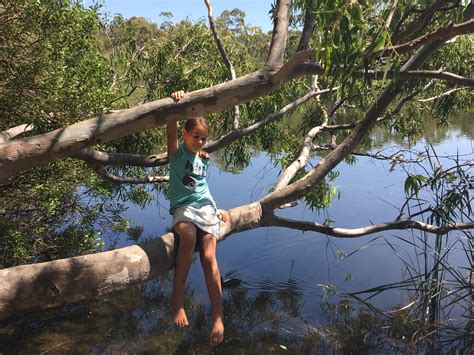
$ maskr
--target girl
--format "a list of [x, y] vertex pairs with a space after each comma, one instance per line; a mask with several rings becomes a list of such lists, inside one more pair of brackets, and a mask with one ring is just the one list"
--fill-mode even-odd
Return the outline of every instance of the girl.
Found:
[[[216, 246], [220, 220], [227, 222], [228, 216], [226, 212], [217, 210], [206, 180], [206, 174], [209, 164], [209, 156], [203, 149], [209, 134], [209, 126], [206, 120], [200, 116], [186, 121], [182, 137], [184, 142], [179, 145], [177, 137], [178, 121], [169, 122], [167, 126], [167, 142], [170, 170], [169, 194], [170, 198], [170, 212], [173, 216], [173, 229], [180, 239], [175, 269], [172, 304], [173, 321], [177, 326], [184, 327], [188, 325], [188, 320], [183, 306], [184, 286], [191, 265], [194, 249], [198, 247], [212, 309], [213, 324], [210, 336], [210, 345], [215, 346], [222, 342], [224, 335], [224, 330], [222, 308], [222, 291], [218, 266], [216, 258]], [[175, 101], [179, 101], [184, 95], [184, 91], [176, 91], [171, 96]]]

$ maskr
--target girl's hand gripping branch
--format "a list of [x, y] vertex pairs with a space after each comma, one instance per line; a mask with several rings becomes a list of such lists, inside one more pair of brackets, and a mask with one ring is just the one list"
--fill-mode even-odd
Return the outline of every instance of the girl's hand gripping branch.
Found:
[[174, 100], [176, 102], [183, 98], [185, 94], [184, 90], [178, 90], [180, 91], [173, 92], [171, 95], [171, 96]]
[[220, 214], [220, 218], [223, 222], [227, 222], [229, 218], [229, 215], [227, 211], [223, 210], [219, 210]]

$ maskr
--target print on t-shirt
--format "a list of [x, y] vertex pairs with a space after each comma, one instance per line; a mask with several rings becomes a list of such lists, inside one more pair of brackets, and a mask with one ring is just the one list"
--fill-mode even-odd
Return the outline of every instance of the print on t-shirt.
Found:
[[191, 174], [187, 174], [183, 177], [183, 185], [190, 189], [191, 190], [196, 191], [197, 183], [197, 179], [191, 175], [189, 175], [192, 174], [198, 177], [200, 177], [205, 176], [206, 170], [205, 172], [205, 167], [200, 161], [196, 160], [194, 162], [187, 160], [185, 166], [185, 170], [189, 171]]

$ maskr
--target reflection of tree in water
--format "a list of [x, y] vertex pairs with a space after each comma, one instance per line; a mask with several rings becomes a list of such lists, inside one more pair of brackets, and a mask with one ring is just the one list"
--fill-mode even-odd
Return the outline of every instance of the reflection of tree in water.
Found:
[[140, 186], [113, 185], [103, 180], [88, 170], [84, 171], [81, 163], [66, 161], [53, 163], [46, 167], [39, 168], [32, 172], [24, 173], [9, 184], [0, 186], [0, 269], [17, 265], [58, 259], [96, 252], [105, 244], [104, 235], [114, 244], [120, 233], [128, 233], [129, 239], [138, 239], [142, 230], [123, 217], [124, 211], [132, 204], [143, 206], [153, 198]]
[[[458, 337], [454, 340], [448, 336], [442, 338], [429, 334], [434, 328], [427, 329], [426, 323], [420, 321], [416, 312], [412, 308], [386, 312], [354, 298], [345, 298], [333, 303], [321, 302], [321, 310], [326, 318], [323, 325], [312, 325], [314, 320], [306, 319], [301, 314], [304, 304], [303, 293], [290, 282], [254, 291], [242, 287], [224, 290], [224, 304], [226, 335], [223, 343], [216, 349], [216, 353], [280, 352], [301, 353], [363, 353], [385, 351], [408, 351], [457, 350], [468, 349], [472, 325], [466, 322], [462, 328], [450, 331]], [[170, 311], [172, 282], [171, 274], [166, 278], [109, 295], [100, 300], [48, 311], [12, 321], [0, 326], [0, 350], [2, 354], [39, 352], [130, 353], [144, 352], [157, 353], [209, 353], [208, 337], [211, 324], [210, 313], [207, 299], [201, 302], [188, 290], [185, 301], [191, 326], [184, 330], [175, 328], [171, 323]]]
[[[473, 115], [467, 113], [452, 119], [449, 123], [449, 125], [442, 126], [434, 119], [427, 117], [423, 119], [422, 131], [422, 135], [434, 145], [436, 145], [445, 140], [455, 132], [472, 139], [474, 136], [474, 129], [472, 124], [473, 120]], [[375, 128], [371, 135], [376, 147], [380, 147], [387, 143], [393, 143], [402, 146], [407, 143], [407, 141], [403, 134], [397, 133], [390, 129], [384, 128]]]

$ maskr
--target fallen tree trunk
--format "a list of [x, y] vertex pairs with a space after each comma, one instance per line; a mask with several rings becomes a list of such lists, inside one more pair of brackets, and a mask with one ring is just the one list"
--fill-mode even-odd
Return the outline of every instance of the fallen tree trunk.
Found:
[[[101, 253], [80, 256], [35, 264], [23, 265], [0, 270], [0, 320], [19, 316], [26, 313], [59, 306], [93, 298], [111, 292], [121, 290], [132, 284], [144, 282], [160, 276], [174, 267], [177, 243], [172, 232], [160, 237], [148, 240], [139, 244]], [[228, 223], [222, 223], [220, 240], [224, 239], [232, 233], [243, 230], [257, 227], [261, 218], [259, 203], [255, 203], [229, 210], [230, 217]]]

